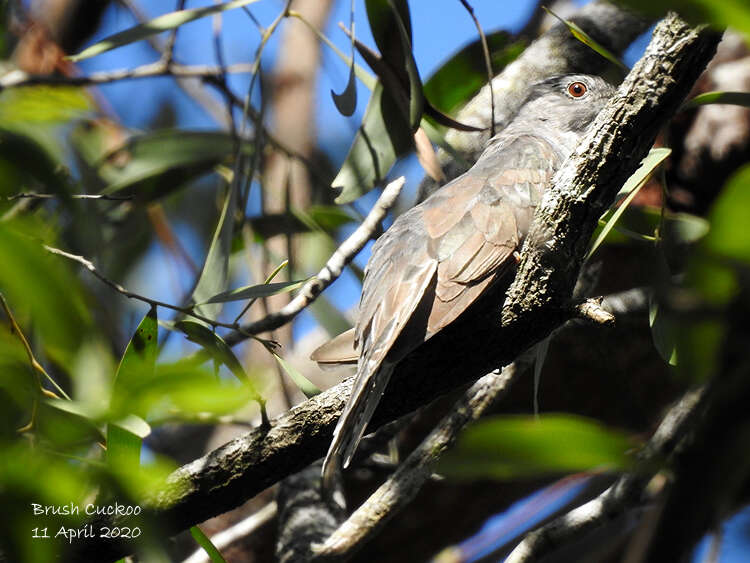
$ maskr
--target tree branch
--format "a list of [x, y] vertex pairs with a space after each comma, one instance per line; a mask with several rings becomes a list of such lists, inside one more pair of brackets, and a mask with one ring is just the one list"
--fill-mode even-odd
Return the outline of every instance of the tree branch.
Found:
[[88, 75], [74, 76], [44, 75], [33, 75], [20, 70], [16, 70], [9, 72], [0, 78], [0, 91], [7, 88], [14, 88], [39, 85], [64, 86], [88, 86], [105, 84], [118, 81], [163, 76], [171, 76], [175, 78], [217, 78], [222, 76], [226, 73], [243, 73], [252, 74], [257, 71], [256, 64], [238, 63], [224, 67], [208, 65], [192, 65], [188, 66], [161, 60], [131, 69], [127, 68], [108, 71], [95, 72]]
[[461, 398], [431, 433], [409, 456], [389, 479], [374, 492], [320, 547], [312, 546], [314, 556], [310, 559], [321, 562], [346, 561], [368, 541], [372, 539], [390, 519], [413, 499], [432, 474], [433, 467], [445, 451], [452, 446], [461, 430], [469, 423], [478, 419], [488, 408], [505, 395], [520, 373], [513, 362], [501, 370], [496, 370], [479, 379]]
[[[676, 445], [688, 432], [696, 413], [700, 413], [704, 390], [687, 392], [675, 406], [670, 409], [651, 439], [639, 456], [641, 470], [633, 471], [620, 477], [617, 482], [596, 498], [576, 508], [527, 535], [513, 550], [506, 559], [506, 563], [522, 563], [540, 560], [569, 546], [576, 544], [577, 556], [566, 551], [567, 555], [574, 558], [592, 555], [592, 550], [606, 548], [621, 541], [623, 536], [632, 533], [639, 516], [645, 509], [651, 495], [643, 496], [644, 491], [655, 471], [661, 467], [659, 462], [667, 457]], [[585, 538], [596, 531], [595, 547], [586, 543]], [[607, 537], [606, 541], [602, 542], [602, 537]]]
[[[613, 203], [617, 191], [647, 153], [660, 127], [672, 116], [715, 51], [719, 35], [705, 29], [692, 29], [672, 14], [659, 24], [644, 56], [603, 111], [575, 154], [567, 161], [556, 177], [556, 188], [548, 192], [537, 211], [535, 223], [524, 247], [524, 254], [504, 308], [501, 326], [497, 315], [505, 296], [500, 290], [481, 299], [457, 321], [410, 354], [397, 367], [371, 424], [370, 431], [508, 362], [574, 315], [569, 302], [590, 237], [603, 210]], [[336, 421], [351, 390], [351, 378], [278, 417], [268, 431], [258, 429], [236, 439], [173, 473], [160, 493], [143, 504], [164, 523], [166, 532], [174, 532], [233, 508], [284, 477], [302, 469], [324, 454]], [[92, 538], [72, 546], [81, 560], [103, 560], [115, 558], [129, 549], [106, 538]]]
[[128, 290], [99, 272], [92, 262], [82, 256], [72, 254], [56, 248], [44, 245], [45, 249], [49, 252], [76, 262], [86, 268], [98, 279], [125, 297], [138, 300], [155, 307], [161, 307], [174, 310], [197, 319], [216, 327], [235, 329], [235, 333], [230, 334], [226, 341], [231, 345], [250, 336], [271, 330], [289, 322], [316, 299], [319, 294], [340, 276], [344, 268], [356, 255], [372, 237], [378, 226], [394, 203], [405, 183], [403, 176], [388, 184], [368, 215], [355, 231], [339, 246], [326, 263], [317, 276], [306, 282], [292, 301], [279, 311], [268, 315], [255, 322], [242, 326], [238, 322], [228, 323], [206, 317], [195, 312], [193, 306], [179, 306], [147, 297]]
[[279, 311], [268, 315], [258, 320], [241, 326], [239, 332], [227, 336], [226, 340], [231, 346], [251, 334], [257, 334], [275, 329], [286, 324], [317, 298], [320, 293], [341, 275], [344, 268], [364, 246], [370, 239], [389, 209], [393, 205], [405, 182], [403, 176], [387, 185], [377, 202], [363, 222], [351, 236], [337, 249], [317, 276], [305, 284], [297, 295], [285, 306]]

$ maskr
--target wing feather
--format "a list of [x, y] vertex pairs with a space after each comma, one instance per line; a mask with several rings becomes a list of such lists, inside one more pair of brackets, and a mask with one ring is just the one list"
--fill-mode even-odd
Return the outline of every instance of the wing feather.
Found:
[[549, 184], [559, 159], [550, 145], [537, 137], [521, 136], [487, 150], [471, 170], [442, 188], [422, 203], [403, 214], [376, 243], [366, 269], [354, 342], [359, 354], [357, 374], [352, 394], [334, 432], [334, 438], [324, 464], [324, 479], [331, 480], [342, 457], [347, 465], [371, 418], [396, 364], [407, 354], [454, 320], [474, 302], [511, 263], [510, 257], [525, 234], [541, 193]]

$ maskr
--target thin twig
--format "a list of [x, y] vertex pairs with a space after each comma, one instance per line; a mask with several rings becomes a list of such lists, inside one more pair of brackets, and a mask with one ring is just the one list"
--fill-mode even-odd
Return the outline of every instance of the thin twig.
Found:
[[0, 291], [0, 303], [9, 321], [11, 328], [11, 332], [15, 333], [19, 339], [26, 353], [33, 372], [38, 387], [41, 393], [50, 398], [60, 398], [56, 394], [43, 388], [41, 380], [40, 374], [44, 376], [57, 390], [64, 398], [70, 400], [70, 398], [66, 393], [45, 370], [41, 363], [37, 361], [28, 341], [16, 320], [3, 294]]
[[150, 305], [174, 310], [207, 323], [214, 327], [222, 327], [234, 330], [228, 337], [227, 342], [231, 345], [260, 333], [269, 331], [284, 325], [291, 320], [314, 301], [321, 292], [340, 276], [343, 269], [369, 240], [383, 218], [395, 201], [405, 182], [405, 178], [401, 177], [386, 186], [370, 213], [356, 230], [333, 254], [319, 274], [308, 281], [293, 300], [278, 312], [272, 313], [257, 321], [241, 326], [236, 322], [228, 323], [209, 318], [195, 312], [192, 307], [179, 306], [158, 300], [130, 291], [100, 273], [91, 261], [82, 256], [73, 254], [47, 245], [43, 246], [49, 252], [71, 260], [83, 266], [101, 281], [126, 297], [144, 302]]
[[[162, 59], [167, 66], [171, 65], [174, 59], [174, 51], [176, 42], [177, 34], [179, 30], [179, 27], [172, 29], [168, 36], [163, 50]], [[185, 4], [185, 0], [177, 0], [177, 3], [175, 11], [180, 11], [184, 9]]]
[[459, 432], [469, 423], [479, 418], [486, 410], [508, 391], [520, 372], [513, 363], [503, 369], [491, 372], [472, 385], [451, 411], [411, 454], [392, 476], [329, 537], [322, 546], [313, 546], [316, 561], [343, 560], [347, 559], [368, 540], [373, 537], [384, 524], [413, 499], [422, 486], [432, 476], [434, 464], [440, 457], [456, 440]]
[[[228, 124], [221, 112], [217, 109], [215, 99], [203, 88], [201, 83], [189, 77], [175, 77], [177, 85], [202, 108], [210, 116], [219, 124], [226, 127]], [[122, 5], [131, 12], [140, 25], [148, 22], [148, 18], [133, 0], [116, 0]], [[153, 49], [158, 53], [163, 56], [165, 48], [164, 43], [155, 35], [151, 35], [146, 40]], [[172, 68], [176, 62], [172, 59]]]
[[483, 51], [490, 93], [491, 111], [491, 120], [490, 129], [491, 137], [495, 137], [495, 101], [493, 85], [493, 80], [494, 76], [492, 67], [492, 63], [489, 51], [487, 40], [483, 30], [474, 12], [473, 7], [469, 4], [467, 0], [459, 0], [468, 12], [473, 20], [480, 36], [481, 43]]
[[[321, 167], [302, 154], [289, 147], [270, 133], [267, 129], [263, 128], [262, 134], [272, 148], [278, 150], [288, 157], [295, 159], [304, 164], [312, 176], [324, 182], [328, 181], [326, 174], [321, 171]], [[213, 75], [208, 75], [202, 77], [205, 82], [213, 86], [223, 93], [232, 103], [236, 107], [244, 110], [245, 105], [243, 100], [230, 90], [226, 84], [221, 78]], [[250, 105], [248, 109], [249, 114], [256, 123], [260, 120], [261, 114]]]
[[[212, 21], [215, 55], [216, 61], [219, 67], [224, 70], [227, 66], [223, 52], [222, 29], [223, 16], [220, 12], [213, 16]], [[231, 97], [225, 95], [226, 108], [230, 128], [230, 132], [236, 144], [239, 144], [239, 135], [234, 117], [233, 106]], [[214, 4], [219, 4], [221, 0], [214, 0]], [[226, 84], [226, 74], [224, 73], [222, 76]]]
[[11, 201], [22, 199], [64, 199], [68, 198], [73, 199], [88, 199], [95, 200], [118, 201], [123, 201], [132, 200], [134, 196], [122, 196], [99, 194], [74, 194], [70, 195], [29, 192], [23, 192], [6, 197], [6, 200]]
[[292, 319], [315, 300], [319, 294], [340, 276], [344, 268], [364, 246], [370, 239], [389, 209], [395, 202], [405, 182], [403, 176], [388, 184], [368, 215], [360, 225], [339, 247], [333, 254], [320, 272], [303, 286], [295, 298], [279, 311], [256, 321], [242, 326], [240, 331], [226, 336], [227, 344], [233, 345], [245, 339], [250, 335], [269, 331], [284, 325]]
[[35, 85], [62, 86], [85, 86], [105, 84], [123, 80], [137, 79], [161, 76], [172, 76], [176, 78], [220, 78], [226, 73], [247, 73], [252, 74], [256, 72], [256, 65], [248, 63], [236, 63], [225, 67], [210, 65], [183, 65], [174, 63], [166, 64], [163, 60], [139, 66], [131, 69], [126, 68], [109, 71], [102, 71], [80, 76], [44, 75], [33, 75], [20, 70], [13, 70], [0, 77], [0, 90]]
[[589, 298], [575, 305], [574, 308], [577, 315], [580, 319], [586, 320], [600, 325], [613, 326], [615, 321], [615, 316], [602, 307], [602, 299], [593, 298]]
[[153, 299], [149, 297], [129, 291], [121, 285], [111, 280], [99, 272], [91, 261], [79, 255], [72, 254], [56, 248], [44, 244], [44, 248], [51, 253], [64, 257], [80, 264], [90, 271], [95, 277], [121, 294], [128, 298], [141, 301], [150, 305], [174, 310], [207, 323], [214, 327], [219, 326], [236, 330], [242, 330], [236, 323], [225, 323], [215, 319], [211, 319], [195, 312], [191, 307], [184, 307]]

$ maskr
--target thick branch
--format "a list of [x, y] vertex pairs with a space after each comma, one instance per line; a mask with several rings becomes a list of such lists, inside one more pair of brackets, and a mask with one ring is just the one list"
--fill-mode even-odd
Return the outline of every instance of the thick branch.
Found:
[[533, 324], [541, 317], [548, 318], [550, 312], [562, 310], [572, 291], [586, 250], [599, 217], [613, 203], [616, 193], [647, 153], [661, 127], [678, 109], [690, 89], [714, 53], [720, 36], [711, 31], [691, 28], [675, 15], [671, 14], [657, 26], [652, 40], [642, 58], [628, 75], [615, 96], [599, 115], [572, 157], [566, 162], [556, 176], [556, 189], [548, 191], [537, 211], [534, 223], [524, 246], [523, 258], [503, 312], [503, 324], [521, 320]]
[[[603, 209], [612, 204], [617, 191], [648, 151], [658, 130], [671, 117], [714, 52], [719, 36], [711, 31], [691, 29], [675, 16], [669, 16], [658, 26], [644, 58], [634, 68], [611, 103], [604, 110], [580, 148], [558, 173], [557, 188], [549, 192], [537, 212], [537, 221], [526, 244], [524, 255], [499, 325], [497, 317], [505, 295], [501, 291], [484, 297], [458, 320], [404, 359], [398, 366], [370, 426], [371, 430], [427, 403], [444, 393], [465, 385], [497, 367], [506, 364], [574, 315], [569, 301], [590, 236]], [[289, 411], [274, 421], [270, 431], [256, 430], [173, 472], [160, 495], [148, 503], [172, 533], [235, 507], [272, 484], [310, 464], [324, 453], [339, 415], [352, 389], [350, 379]], [[127, 550], [127, 546], [115, 545], [101, 537], [75, 545], [82, 560], [112, 559]], [[543, 241], [552, 252], [536, 246]]]

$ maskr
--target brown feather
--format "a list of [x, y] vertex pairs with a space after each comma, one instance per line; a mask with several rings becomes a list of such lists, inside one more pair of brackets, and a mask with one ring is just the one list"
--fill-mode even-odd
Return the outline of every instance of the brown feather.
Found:
[[[453, 321], [514, 264], [513, 256], [528, 231], [535, 210], [561, 162], [570, 154], [590, 122], [614, 90], [601, 79], [592, 76], [574, 75], [555, 78], [540, 84], [519, 111], [518, 118], [492, 140], [478, 161], [468, 172], [451, 182], [399, 217], [376, 243], [365, 271], [359, 317], [352, 344], [360, 353], [353, 393], [339, 421], [324, 466], [324, 479], [329, 482], [342, 460], [347, 464], [375, 409], [396, 364], [406, 355]], [[586, 81], [592, 94], [585, 99], [576, 101], [566, 93], [571, 80]]]

